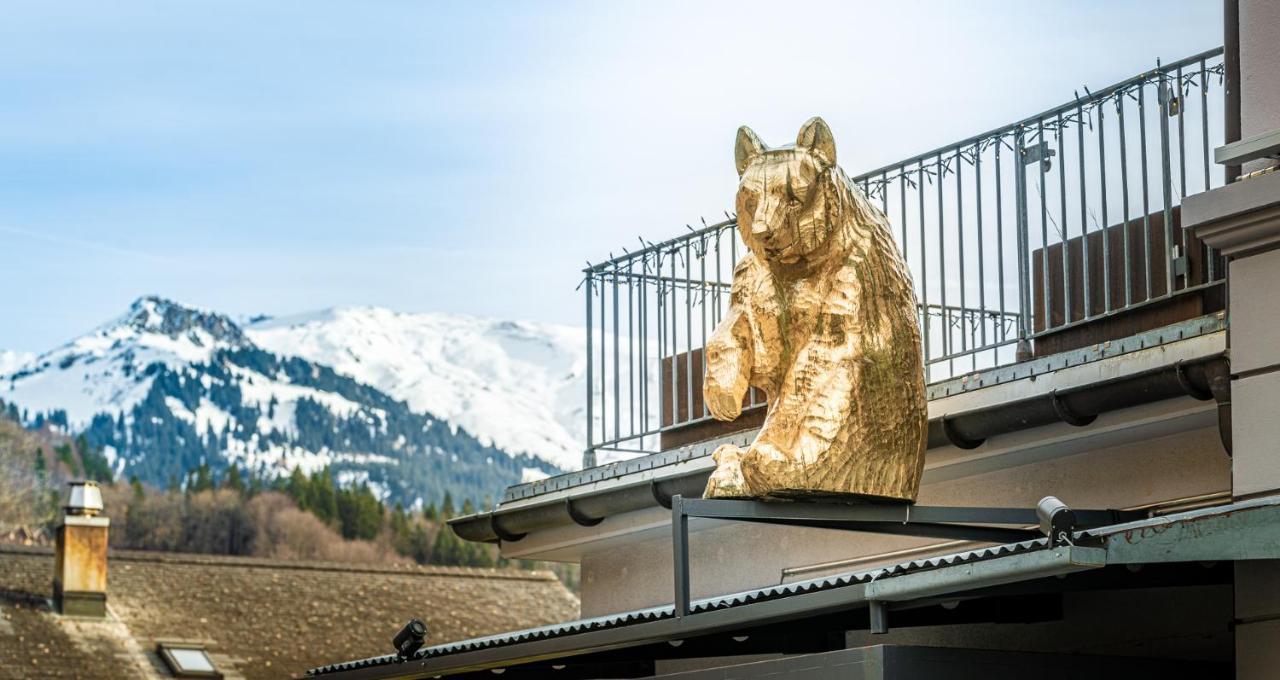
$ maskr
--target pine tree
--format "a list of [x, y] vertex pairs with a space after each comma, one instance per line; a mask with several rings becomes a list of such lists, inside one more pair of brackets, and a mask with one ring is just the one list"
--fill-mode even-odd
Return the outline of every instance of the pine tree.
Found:
[[431, 552], [431, 559], [432, 563], [449, 566], [462, 566], [466, 561], [465, 549], [460, 539], [446, 526], [442, 526], [437, 533], [436, 540]]
[[37, 448], [34, 453], [34, 469], [38, 479], [42, 483], [47, 479], [47, 465], [42, 448]]
[[234, 465], [229, 467], [223, 486], [223, 487], [234, 491], [243, 495], [245, 491], [245, 487], [238, 467]]
[[284, 490], [287, 495], [294, 500], [300, 509], [305, 510], [311, 510], [309, 503], [310, 497], [309, 487], [310, 485], [308, 480], [299, 467], [294, 467], [290, 474]]

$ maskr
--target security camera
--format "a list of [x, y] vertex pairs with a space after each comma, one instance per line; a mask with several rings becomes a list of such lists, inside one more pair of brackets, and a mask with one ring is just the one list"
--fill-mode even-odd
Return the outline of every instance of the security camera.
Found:
[[397, 634], [393, 639], [393, 644], [399, 657], [408, 658], [423, 646], [428, 631], [425, 623], [416, 618], [410, 620]]

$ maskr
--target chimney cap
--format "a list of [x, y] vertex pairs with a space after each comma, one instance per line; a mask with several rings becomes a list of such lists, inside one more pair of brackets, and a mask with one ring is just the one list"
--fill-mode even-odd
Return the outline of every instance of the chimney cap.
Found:
[[69, 483], [70, 488], [64, 510], [69, 515], [95, 516], [104, 509], [101, 492], [96, 481], [73, 481]]

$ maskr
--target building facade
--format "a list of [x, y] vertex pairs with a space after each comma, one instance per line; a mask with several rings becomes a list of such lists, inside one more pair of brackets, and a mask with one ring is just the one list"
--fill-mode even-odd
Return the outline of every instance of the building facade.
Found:
[[[1224, 47], [1166, 64], [998, 129], [858, 175], [854, 181], [889, 217], [917, 288], [928, 384], [929, 442], [923, 485], [915, 509], [780, 511], [699, 501], [718, 444], [750, 442], [764, 415], [764, 395], [750, 394], [742, 417], [728, 425], [712, 420], [701, 398], [701, 350], [727, 304], [727, 283], [742, 247], [731, 219], [589, 268], [585, 284], [589, 363], [589, 440], [582, 471], [510, 488], [496, 509], [453, 521], [463, 539], [498, 542], [507, 557], [577, 562], [582, 568], [581, 621], [426, 649], [411, 658], [384, 657], [312, 670], [352, 677], [425, 677], [503, 672], [529, 677], [832, 678], [966, 677], [971, 667], [989, 677], [1168, 677], [1190, 672], [1206, 677], [1268, 678], [1280, 675], [1280, 411], [1280, 326], [1269, 312], [1280, 285], [1280, 62], [1271, 47], [1280, 7], [1264, 0], [1228, 0]], [[1053, 528], [1053, 505], [1036, 507], [1051, 496], [1075, 511], [1063, 532]]]

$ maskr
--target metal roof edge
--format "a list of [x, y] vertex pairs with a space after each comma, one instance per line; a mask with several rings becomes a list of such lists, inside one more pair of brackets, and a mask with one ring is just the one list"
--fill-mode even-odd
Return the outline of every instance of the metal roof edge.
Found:
[[307, 672], [311, 676], [335, 674], [346, 678], [417, 677], [501, 667], [731, 630], [868, 605], [870, 601], [909, 601], [1121, 564], [1280, 558], [1280, 499], [1278, 495], [1075, 532], [1074, 543], [1050, 547], [1046, 538], [997, 546], [697, 600], [688, 615], [675, 618], [672, 606], [656, 607], [433, 646], [419, 651], [412, 659], [384, 656], [319, 667]]
[[[1213, 399], [1219, 378], [1228, 374], [1230, 366], [1222, 352], [1196, 359], [1177, 361], [1138, 373], [1108, 379], [1067, 390], [1050, 390], [1021, 400], [990, 405], [973, 410], [939, 415], [929, 420], [929, 448], [952, 445], [962, 448], [974, 448], [990, 437], [1059, 422], [1087, 427], [1098, 414], [1189, 394], [1198, 399]], [[677, 464], [653, 468], [636, 480], [612, 480], [587, 487], [570, 487], [541, 498], [537, 497], [491, 511], [452, 519], [449, 526], [463, 539], [482, 542], [518, 541], [530, 532], [577, 523], [589, 527], [610, 516], [641, 509], [663, 506], [676, 492], [687, 497], [699, 497], [712, 466], [707, 458], [690, 455]]]

